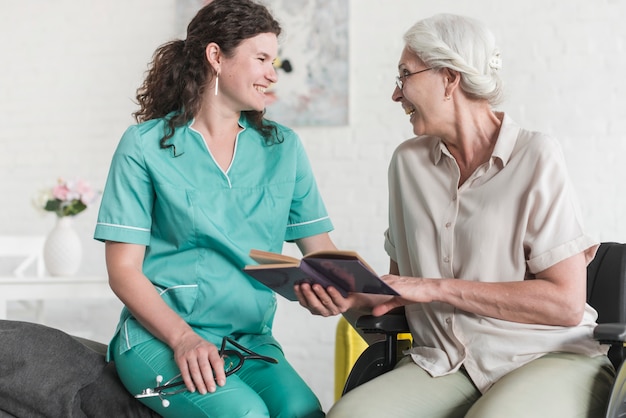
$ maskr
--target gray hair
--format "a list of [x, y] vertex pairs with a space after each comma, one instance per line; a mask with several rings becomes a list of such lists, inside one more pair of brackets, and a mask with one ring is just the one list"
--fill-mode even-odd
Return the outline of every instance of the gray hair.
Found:
[[492, 106], [501, 102], [503, 93], [501, 80], [498, 73], [501, 67], [500, 53], [495, 44], [495, 38], [492, 32], [482, 23], [474, 19], [463, 16], [448, 14], [438, 14], [426, 19], [418, 21], [405, 33], [403, 38], [406, 46], [418, 56], [426, 65], [435, 69], [449, 68], [460, 73], [461, 77], [460, 85], [463, 91], [472, 97], [487, 100]]

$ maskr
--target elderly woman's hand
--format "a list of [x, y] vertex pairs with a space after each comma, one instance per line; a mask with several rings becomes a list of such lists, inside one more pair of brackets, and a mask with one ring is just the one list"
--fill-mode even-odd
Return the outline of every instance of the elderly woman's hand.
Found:
[[434, 300], [433, 293], [433, 285], [436, 285], [436, 281], [427, 279], [388, 274], [381, 277], [382, 280], [400, 294], [400, 296], [395, 296], [383, 302], [378, 304], [372, 308], [372, 314], [376, 316], [381, 316], [393, 309], [413, 303], [423, 302], [424, 303], [432, 302]]

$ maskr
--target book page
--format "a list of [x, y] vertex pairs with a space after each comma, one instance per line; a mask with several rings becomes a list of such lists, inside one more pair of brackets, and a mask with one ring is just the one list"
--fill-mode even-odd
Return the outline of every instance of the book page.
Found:
[[258, 263], [266, 266], [273, 264], [284, 264], [299, 265], [301, 261], [296, 258], [289, 256], [281, 254], [264, 251], [260, 250], [252, 249], [249, 254], [252, 259]]
[[306, 254], [303, 258], [311, 257], [322, 258], [346, 258], [350, 259], [357, 258], [361, 258], [357, 252], [348, 250], [321, 250], [323, 251], [318, 251]]

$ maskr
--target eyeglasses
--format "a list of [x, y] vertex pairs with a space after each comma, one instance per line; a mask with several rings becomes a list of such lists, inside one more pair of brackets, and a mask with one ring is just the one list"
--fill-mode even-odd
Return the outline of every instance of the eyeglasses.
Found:
[[[241, 369], [245, 360], [260, 360], [275, 364], [279, 363], [276, 359], [256, 353], [242, 346], [228, 337], [223, 337], [219, 354], [224, 360], [224, 365], [225, 375], [229, 376]], [[186, 391], [186, 388], [178, 389], [174, 389], [184, 385], [184, 381], [179, 379], [182, 374], [178, 374], [164, 383], [161, 374], [156, 377], [157, 386], [152, 388], [146, 388], [139, 394], [135, 395], [135, 398], [160, 397], [163, 407], [167, 408], [170, 404], [169, 400], [163, 398], [166, 396], [171, 396]], [[225, 349], [227, 342], [248, 355], [244, 355], [235, 350]]]
[[418, 74], [433, 69], [431, 68], [427, 68], [414, 72], [405, 74], [400, 76], [396, 76], [396, 85], [401, 91], [403, 88], [404, 80], [410, 76]]

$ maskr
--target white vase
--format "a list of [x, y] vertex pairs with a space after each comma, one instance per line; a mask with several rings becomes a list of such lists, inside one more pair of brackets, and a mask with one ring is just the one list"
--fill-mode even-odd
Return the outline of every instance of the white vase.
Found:
[[81, 241], [73, 226], [73, 221], [71, 217], [57, 217], [56, 223], [54, 227], [48, 235], [44, 244], [44, 262], [48, 273], [52, 276], [73, 276], [79, 269], [82, 257], [82, 246]]

